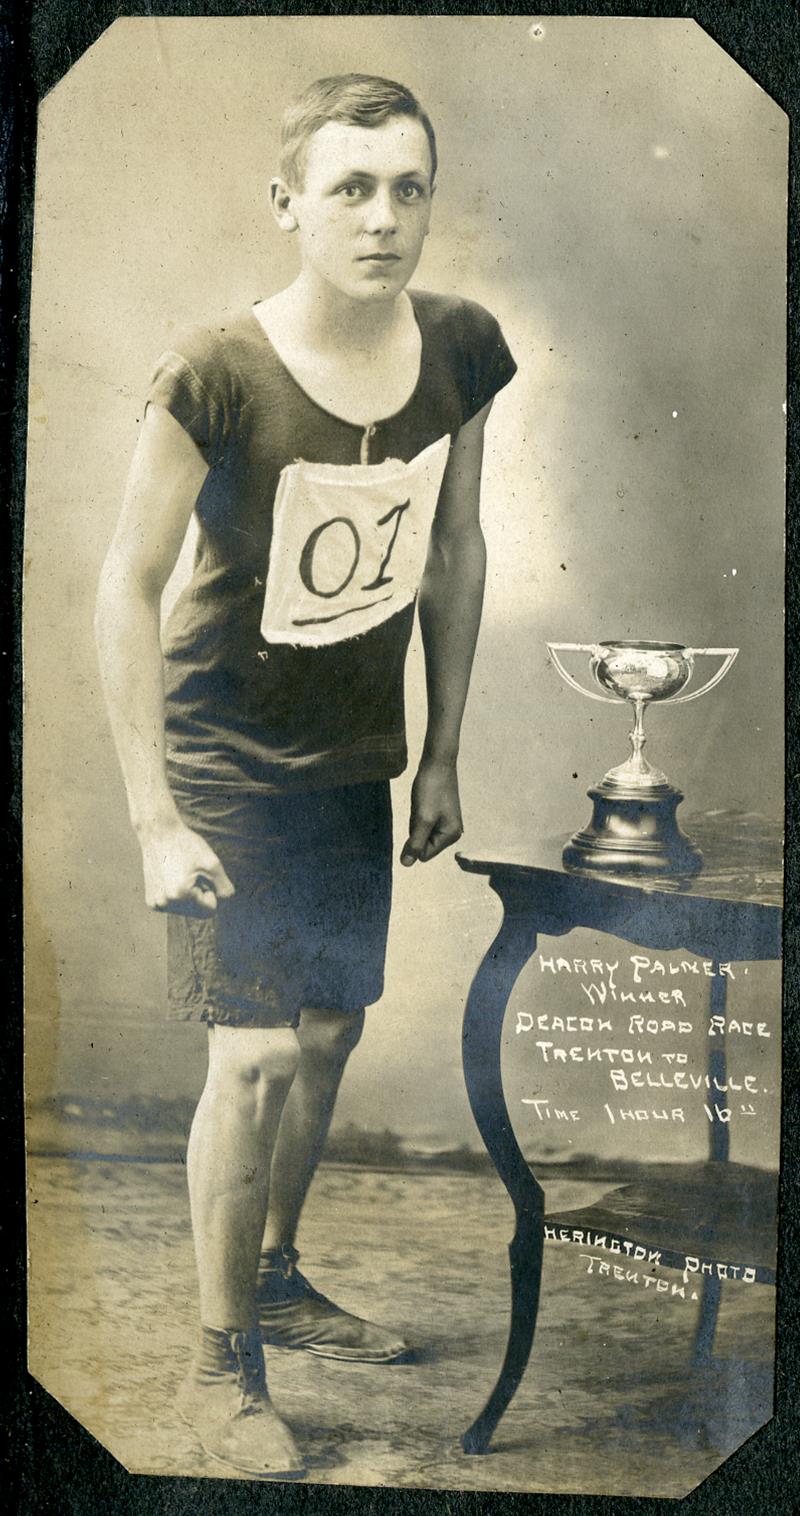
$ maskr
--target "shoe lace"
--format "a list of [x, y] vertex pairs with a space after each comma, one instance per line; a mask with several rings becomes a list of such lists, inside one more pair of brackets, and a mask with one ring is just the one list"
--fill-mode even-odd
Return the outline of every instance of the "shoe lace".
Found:
[[261, 1409], [266, 1391], [266, 1381], [262, 1354], [260, 1348], [255, 1352], [247, 1334], [243, 1332], [233, 1332], [230, 1337], [231, 1347], [236, 1363], [236, 1375], [240, 1398], [239, 1413], [246, 1415], [256, 1413]]
[[299, 1252], [291, 1245], [285, 1244], [270, 1250], [264, 1255], [259, 1275], [261, 1286], [266, 1292], [263, 1304], [267, 1310], [277, 1311], [312, 1300], [326, 1306], [332, 1305], [328, 1298], [316, 1290], [297, 1267]]
[[274, 1251], [275, 1267], [285, 1280], [290, 1279], [295, 1271], [299, 1256], [299, 1252], [292, 1245], [284, 1244]]

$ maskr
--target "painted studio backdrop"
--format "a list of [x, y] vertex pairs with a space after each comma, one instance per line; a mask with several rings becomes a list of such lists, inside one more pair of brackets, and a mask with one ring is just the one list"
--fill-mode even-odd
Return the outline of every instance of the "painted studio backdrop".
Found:
[[[115, 23], [41, 104], [37, 153], [26, 552], [27, 1037], [30, 1134], [38, 1207], [32, 1242], [32, 1371], [131, 1469], [194, 1473], [185, 1434], [160, 1430], [170, 1366], [128, 1360], [122, 1386], [109, 1388], [116, 1351], [102, 1325], [172, 1279], [190, 1320], [193, 1279], [188, 1219], [168, 1246], [159, 1213], [183, 1217], [182, 1141], [206, 1067], [203, 1030], [163, 1024], [164, 922], [143, 907], [139, 862], [100, 693], [91, 628], [95, 586], [120, 503], [152, 364], [175, 330], [272, 293], [293, 278], [294, 250], [269, 219], [267, 193], [283, 106], [316, 76], [358, 69], [404, 80], [428, 108], [441, 155], [431, 234], [414, 285], [477, 299], [498, 317], [520, 369], [489, 420], [482, 511], [489, 563], [486, 606], [462, 740], [463, 851], [536, 850], [589, 820], [587, 789], [626, 754], [629, 708], [588, 704], [558, 678], [544, 643], [643, 638], [741, 650], [727, 678], [702, 701], [648, 715], [648, 753], [686, 795], [682, 810], [725, 835], [743, 822], [765, 837], [781, 815], [785, 235], [787, 124], [783, 111], [692, 21], [453, 17], [125, 20]], [[461, 1016], [471, 979], [501, 917], [485, 878], [460, 871], [451, 852], [430, 866], [397, 871], [386, 990], [348, 1072], [308, 1222], [308, 1245], [322, 1251], [330, 1227], [395, 1281], [395, 1311], [421, 1314], [439, 1348], [410, 1385], [326, 1374], [325, 1415], [341, 1419], [339, 1463], [320, 1461], [313, 1478], [342, 1482], [683, 1495], [769, 1415], [773, 1290], [726, 1285], [717, 1343], [730, 1362], [757, 1361], [759, 1374], [729, 1376], [710, 1431], [666, 1412], [654, 1389], [659, 1354], [680, 1386], [698, 1309], [690, 1298], [587, 1272], [578, 1247], [556, 1241], [546, 1251], [536, 1355], [492, 1460], [465, 1459], [457, 1440], [497, 1374], [507, 1326], [505, 1247], [513, 1225], [503, 1188], [482, 1157], [461, 1074]], [[592, 1200], [630, 1165], [702, 1164], [710, 1143], [702, 1090], [686, 1097], [684, 1117], [624, 1117], [606, 1070], [545, 1057], [524, 1017], [549, 1016], [552, 1045], [567, 1045], [557, 1021], [600, 1010], [591, 982], [630, 990], [683, 987], [687, 1068], [706, 1069], [705, 969], [680, 969], [681, 954], [651, 952], [636, 971], [630, 944], [585, 933], [548, 942], [523, 971], [506, 1019], [504, 1061], [507, 1104], [525, 1156], [548, 1167], [547, 1204], [563, 1212]], [[731, 1077], [756, 1079], [752, 1114], [733, 1112], [729, 1161], [767, 1177], [778, 1167], [780, 966], [732, 958], [728, 1012], [752, 1030], [729, 1040]], [[416, 757], [424, 726], [424, 679], [417, 640], [407, 676], [410, 746]], [[101, 1174], [112, 1192], [122, 1236], [106, 1238], [96, 1216]], [[423, 1288], [409, 1249], [429, 1246], [436, 1290]], [[369, 1393], [372, 1433], [351, 1437], [355, 1403]], [[393, 785], [398, 843], [408, 815], [408, 779]], [[638, 1377], [613, 1401], [614, 1354]], [[62, 1289], [62, 1327], [52, 1336], [52, 1292]], [[189, 540], [166, 597], [173, 599], [192, 552]], [[308, 1376], [308, 1423], [322, 1414]], [[149, 1269], [135, 1253], [151, 1226]]]

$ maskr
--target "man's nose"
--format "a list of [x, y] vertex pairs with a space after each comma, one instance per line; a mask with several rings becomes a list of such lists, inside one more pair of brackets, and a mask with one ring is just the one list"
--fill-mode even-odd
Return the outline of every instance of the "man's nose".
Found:
[[372, 233], [395, 232], [397, 225], [396, 207], [391, 189], [382, 190], [378, 189], [370, 199], [367, 210], [366, 229]]

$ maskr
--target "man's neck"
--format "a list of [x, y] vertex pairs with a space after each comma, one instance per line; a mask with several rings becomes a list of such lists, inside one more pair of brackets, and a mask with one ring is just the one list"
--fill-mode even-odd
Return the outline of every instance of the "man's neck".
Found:
[[405, 293], [386, 301], [354, 301], [330, 285], [316, 279], [306, 271], [302, 271], [296, 280], [277, 297], [285, 316], [290, 319], [297, 342], [308, 349], [322, 352], [333, 349], [341, 355], [349, 351], [354, 355], [368, 353], [382, 347], [406, 316], [408, 298]]

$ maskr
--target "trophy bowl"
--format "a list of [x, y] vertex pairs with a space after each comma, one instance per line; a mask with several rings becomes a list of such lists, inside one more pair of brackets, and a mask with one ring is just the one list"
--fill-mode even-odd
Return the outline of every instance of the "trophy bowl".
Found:
[[592, 660], [592, 672], [598, 684], [618, 697], [631, 700], [640, 699], [647, 701], [668, 699], [678, 693], [692, 677], [694, 662], [692, 651], [678, 644], [635, 642], [617, 638], [598, 647]]
[[[588, 827], [575, 834], [563, 852], [565, 867], [613, 873], [694, 874], [702, 867], [702, 853], [680, 829], [675, 812], [684, 795], [668, 782], [667, 776], [644, 759], [644, 713], [650, 703], [681, 704], [705, 694], [725, 676], [736, 657], [739, 649], [690, 648], [678, 643], [623, 639], [610, 639], [597, 644], [547, 643], [549, 655], [563, 680], [586, 697], [612, 704], [624, 699], [633, 706], [634, 724], [629, 736], [631, 751], [626, 761], [609, 770], [600, 783], [587, 792], [593, 803], [593, 815]], [[586, 688], [565, 668], [561, 655], [578, 652], [589, 655], [591, 673], [602, 694]], [[692, 678], [696, 657], [719, 656], [722, 664], [701, 687], [682, 693]]]

